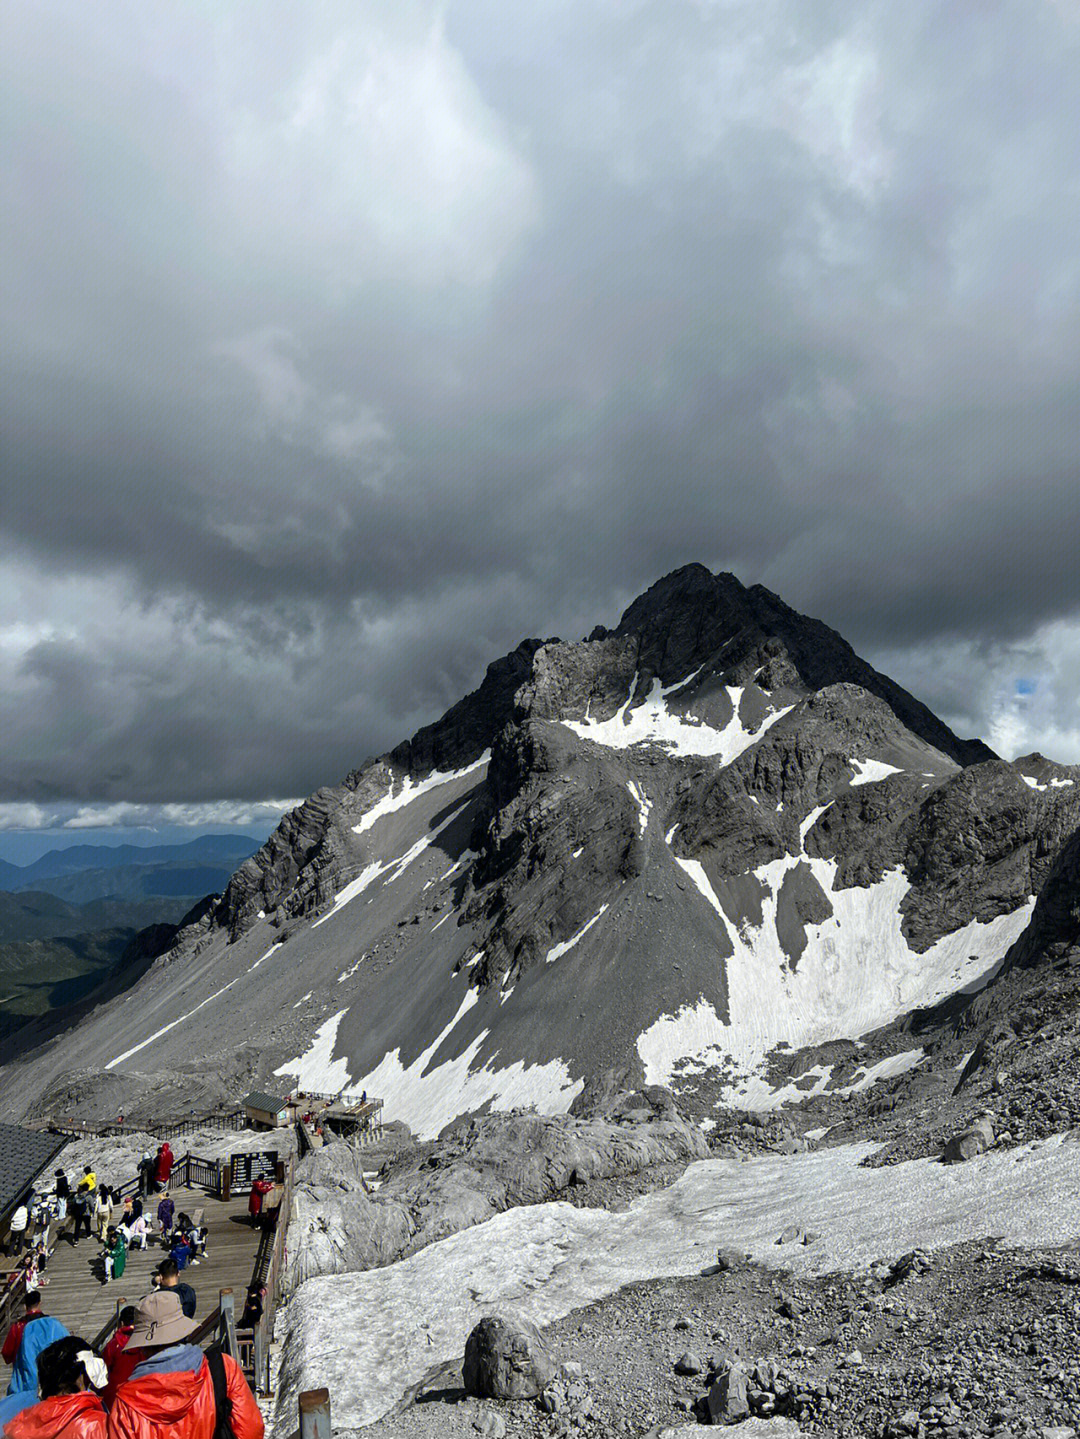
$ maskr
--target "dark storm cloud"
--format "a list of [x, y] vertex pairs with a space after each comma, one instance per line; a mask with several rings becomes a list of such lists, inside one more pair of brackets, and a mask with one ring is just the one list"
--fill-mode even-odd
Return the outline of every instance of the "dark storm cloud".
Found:
[[[1080, 748], [1074, 689], [1060, 673], [1076, 624], [1080, 127], [1074, 124], [1080, 24], [1067, 4], [965, 7], [615, 0], [262, 6], [257, 29], [234, 7], [14, 2], [5, 16], [6, 123], [3, 381], [7, 602], [0, 616], [6, 799], [164, 802], [307, 792], [432, 717], [524, 633], [581, 633], [666, 569], [693, 558], [733, 569], [827, 619], [962, 726]], [[1036, 698], [1015, 710], [1016, 667], [1036, 674]]]

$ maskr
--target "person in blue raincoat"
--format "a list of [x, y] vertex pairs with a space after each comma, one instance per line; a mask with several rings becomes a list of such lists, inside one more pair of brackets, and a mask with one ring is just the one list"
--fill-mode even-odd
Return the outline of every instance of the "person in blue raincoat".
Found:
[[51, 1316], [35, 1311], [37, 1307], [31, 1300], [40, 1301], [40, 1294], [26, 1294], [27, 1316], [14, 1360], [12, 1373], [7, 1390], [8, 1395], [26, 1391], [37, 1392], [38, 1384], [37, 1360], [40, 1353], [52, 1343], [68, 1335], [67, 1329], [57, 1320]]

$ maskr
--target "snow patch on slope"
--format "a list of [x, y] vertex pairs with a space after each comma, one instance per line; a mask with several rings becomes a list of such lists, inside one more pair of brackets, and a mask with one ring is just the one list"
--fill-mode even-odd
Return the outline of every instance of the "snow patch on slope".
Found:
[[599, 920], [607, 910], [609, 906], [605, 903], [595, 916], [591, 919], [571, 938], [553, 947], [546, 956], [545, 962], [549, 964], [554, 962], [570, 951]]
[[340, 1023], [348, 1011], [347, 1007], [329, 1018], [319, 1027], [306, 1053], [274, 1070], [275, 1077], [295, 1077], [297, 1090], [337, 1094], [349, 1085], [350, 1079], [347, 1060], [343, 1058], [333, 1059], [333, 1052]]
[[[901, 930], [901, 903], [911, 886], [899, 868], [868, 888], [835, 889], [836, 861], [788, 855], [753, 872], [765, 888], [760, 925], [735, 926], [726, 915], [700, 861], [675, 858], [719, 919], [735, 952], [724, 962], [729, 1015], [725, 1024], [705, 995], [671, 1015], [662, 1015], [638, 1037], [637, 1046], [649, 1084], [667, 1085], [686, 1060], [709, 1068], [730, 1058], [747, 1078], [727, 1091], [726, 1101], [763, 1107], [773, 1090], [750, 1080], [755, 1074], [764, 1080], [763, 1058], [783, 1040], [796, 1048], [865, 1033], [916, 1007], [926, 1007], [958, 991], [983, 984], [1030, 919], [1035, 899], [985, 924], [976, 920], [941, 938], [923, 954], [911, 950]], [[831, 901], [833, 914], [819, 924], [806, 925], [806, 947], [794, 971], [776, 933], [778, 898], [785, 873], [798, 864], [807, 865]]]
[[638, 815], [640, 832], [642, 836], [645, 834], [652, 805], [642, 787], [638, 785], [636, 781], [627, 781], [627, 788], [631, 796], [638, 805]]
[[630, 708], [637, 681], [636, 675], [628, 698], [609, 720], [593, 720], [587, 712], [581, 721], [566, 720], [561, 722], [580, 737], [608, 747], [623, 749], [646, 743], [658, 744], [673, 754], [684, 756], [717, 755], [724, 765], [729, 764], [795, 706], [782, 707], [769, 713], [756, 731], [750, 731], [742, 723], [739, 711], [744, 689], [737, 687], [726, 687], [733, 709], [733, 716], [722, 730], [715, 729], [691, 714], [673, 713], [667, 709], [666, 696], [689, 681], [663, 688], [658, 678], [654, 679], [646, 698], [636, 708]]
[[336, 915], [346, 905], [361, 894], [373, 883], [385, 874], [389, 875], [386, 884], [397, 880], [465, 810], [470, 802], [466, 800], [431, 831], [420, 837], [404, 855], [389, 861], [375, 861], [365, 867], [353, 880], [348, 882], [334, 897], [333, 908], [312, 923], [311, 928], [315, 929]]
[[850, 782], [851, 787], [879, 781], [891, 774], [902, 772], [899, 767], [891, 765], [879, 760], [871, 759], [862, 760], [852, 759], [850, 762], [855, 770], [855, 775]]
[[[283, 1439], [295, 1429], [297, 1393], [326, 1385], [334, 1396], [335, 1425], [349, 1429], [373, 1423], [433, 1366], [459, 1355], [464, 1337], [482, 1316], [508, 1304], [540, 1327], [632, 1283], [698, 1273], [715, 1258], [716, 1236], [762, 1263], [808, 1275], [853, 1270], [879, 1259], [891, 1260], [916, 1247], [935, 1251], [982, 1233], [999, 1234], [1007, 1244], [1035, 1247], [1060, 1243], [1080, 1212], [1080, 1140], [1073, 1134], [1007, 1152], [986, 1154], [964, 1166], [945, 1167], [927, 1158], [887, 1168], [861, 1168], [860, 1161], [876, 1147], [865, 1143], [788, 1157], [768, 1156], [746, 1161], [712, 1159], [693, 1164], [673, 1186], [640, 1198], [622, 1213], [551, 1203], [513, 1209], [384, 1268], [314, 1279], [301, 1287], [286, 1311], [287, 1335], [273, 1439]], [[822, 1236], [811, 1246], [776, 1246], [776, 1237], [792, 1218]]]
[[484, 751], [476, 761], [460, 770], [451, 772], [432, 771], [422, 780], [416, 781], [406, 774], [396, 795], [394, 791], [394, 778], [391, 771], [388, 794], [375, 803], [352, 828], [354, 833], [361, 834], [369, 829], [380, 819], [402, 808], [421, 796], [436, 788], [469, 775], [484, 767], [490, 759], [490, 749]]
[[1047, 783], [1040, 783], [1036, 778], [1026, 775], [1019, 776], [1026, 785], [1034, 790], [1044, 792], [1051, 788], [1073, 787], [1075, 783], [1074, 779], [1055, 777], [1051, 778]]
[[470, 988], [454, 1016], [429, 1046], [406, 1068], [401, 1061], [399, 1047], [386, 1054], [377, 1066], [351, 1086], [384, 1097], [386, 1120], [403, 1120], [421, 1140], [435, 1138], [445, 1125], [462, 1113], [490, 1104], [493, 1110], [536, 1107], [542, 1113], [564, 1113], [584, 1086], [582, 1080], [573, 1081], [564, 1062], [560, 1058], [528, 1066], [521, 1060], [499, 1070], [488, 1064], [474, 1072], [471, 1068], [489, 1031], [485, 1029], [457, 1056], [428, 1069], [435, 1054], [466, 1013], [479, 1002], [479, 991]]

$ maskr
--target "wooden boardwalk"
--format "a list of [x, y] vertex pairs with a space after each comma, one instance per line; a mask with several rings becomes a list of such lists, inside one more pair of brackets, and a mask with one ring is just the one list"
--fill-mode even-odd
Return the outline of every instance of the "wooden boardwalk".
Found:
[[[50, 1283], [42, 1291], [42, 1308], [62, 1322], [70, 1332], [91, 1342], [115, 1312], [118, 1301], [134, 1304], [154, 1287], [150, 1276], [166, 1254], [159, 1239], [149, 1238], [146, 1251], [135, 1248], [129, 1251], [124, 1276], [107, 1284], [102, 1282], [101, 1247], [96, 1239], [83, 1236], [74, 1248], [64, 1237], [57, 1244], [45, 1274]], [[201, 1321], [217, 1307], [220, 1289], [232, 1288], [237, 1318], [243, 1309], [246, 1290], [252, 1278], [261, 1233], [248, 1224], [247, 1194], [224, 1202], [198, 1188], [172, 1187], [170, 1192], [178, 1212], [203, 1208], [208, 1231], [206, 1255], [198, 1265], [186, 1268], [181, 1277], [197, 1292], [196, 1320]], [[155, 1213], [158, 1195], [147, 1202], [147, 1214]]]

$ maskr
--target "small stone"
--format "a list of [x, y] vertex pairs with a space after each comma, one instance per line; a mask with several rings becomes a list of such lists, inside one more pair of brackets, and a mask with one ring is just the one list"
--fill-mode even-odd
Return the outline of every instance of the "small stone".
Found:
[[802, 1234], [801, 1230], [798, 1225], [791, 1224], [784, 1228], [776, 1241], [777, 1244], [785, 1244], [794, 1242], [800, 1238]]
[[483, 1439], [503, 1439], [506, 1434], [506, 1423], [502, 1416], [492, 1410], [484, 1410], [473, 1422], [473, 1427]]
[[695, 1375], [701, 1373], [704, 1367], [703, 1363], [699, 1355], [693, 1351], [685, 1351], [676, 1361], [674, 1365], [675, 1373], [686, 1376]]

